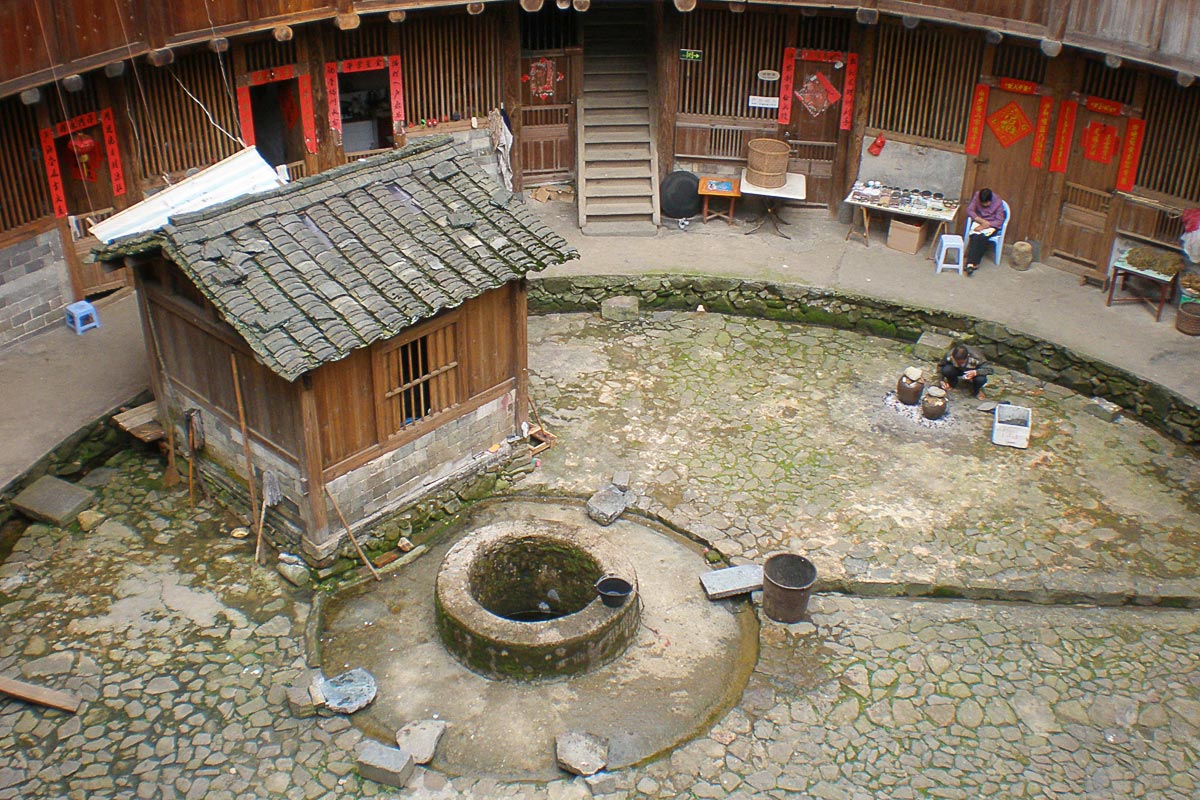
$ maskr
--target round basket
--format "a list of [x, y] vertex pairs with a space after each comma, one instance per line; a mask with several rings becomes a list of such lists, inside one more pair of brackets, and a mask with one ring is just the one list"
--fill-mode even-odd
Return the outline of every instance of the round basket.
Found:
[[1185, 302], [1179, 306], [1176, 314], [1175, 325], [1176, 329], [1185, 334], [1195, 336], [1200, 334], [1200, 302]]
[[786, 142], [767, 138], [759, 138], [748, 141], [748, 149], [746, 181], [756, 186], [766, 188], [777, 188], [785, 185], [790, 148]]

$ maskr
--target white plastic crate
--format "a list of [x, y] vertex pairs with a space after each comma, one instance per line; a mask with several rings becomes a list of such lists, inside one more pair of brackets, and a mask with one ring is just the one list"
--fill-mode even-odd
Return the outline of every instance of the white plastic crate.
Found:
[[1032, 412], [1030, 408], [1007, 404], [999, 404], [995, 407], [992, 436], [992, 440], [994, 444], [1014, 447], [1023, 449], [1028, 447], [1032, 423]]

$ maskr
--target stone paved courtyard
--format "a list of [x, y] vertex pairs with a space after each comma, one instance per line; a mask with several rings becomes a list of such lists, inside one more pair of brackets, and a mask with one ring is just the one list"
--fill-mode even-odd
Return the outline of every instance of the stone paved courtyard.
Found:
[[[702, 314], [675, 314], [618, 325], [584, 314], [530, 320], [531, 384], [544, 424], [560, 438], [514, 492], [586, 497], [619, 469], [629, 469], [642, 511], [705, 540], [737, 564], [783, 548], [810, 555], [833, 592], [813, 598], [811, 624], [761, 624], [759, 661], [737, 706], [696, 739], [664, 758], [596, 779], [504, 784], [482, 775], [420, 770], [404, 792], [359, 780], [352, 762], [362, 735], [346, 718], [295, 719], [283, 692], [304, 670], [304, 629], [311, 598], [252, 562], [253, 543], [229, 538], [230, 521], [209, 505], [190, 513], [186, 489], [160, 490], [161, 461], [131, 450], [87, 477], [108, 520], [90, 533], [32, 525], [0, 565], [0, 671], [84, 696], [77, 716], [0, 699], [0, 798], [512, 797], [779, 798], [1195, 798], [1200, 790], [1200, 611], [1165, 606], [1197, 597], [1200, 467], [1194, 454], [1133, 421], [1106, 422], [1086, 413], [1087, 400], [1001, 369], [990, 394], [1034, 408], [1034, 433], [1028, 451], [994, 447], [987, 441], [989, 419], [956, 394], [946, 426], [924, 428], [883, 403], [900, 370], [916, 361], [907, 346], [848, 333]], [[1158, 608], [1029, 603], [1090, 593], [1113, 604], [1131, 596]], [[1019, 602], [877, 596], [891, 594], [1010, 598]]]

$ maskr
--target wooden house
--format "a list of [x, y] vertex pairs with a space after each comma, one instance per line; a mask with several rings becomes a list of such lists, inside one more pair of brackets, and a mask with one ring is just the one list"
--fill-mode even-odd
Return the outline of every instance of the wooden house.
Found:
[[443, 137], [337, 168], [268, 192], [250, 195], [174, 219], [154, 231], [117, 240], [98, 254], [102, 262], [133, 268], [160, 419], [171, 421], [177, 447], [188, 441], [184, 421], [189, 410], [199, 408], [205, 437], [198, 464], [205, 479], [247, 498], [248, 478], [259, 488], [268, 470], [278, 479], [284, 498], [267, 517], [278, 543], [319, 564], [331, 558], [344, 531], [333, 509], [341, 509], [353, 527], [364, 526], [430, 491], [508, 457], [508, 440], [520, 433], [527, 407], [525, 274], [575, 257], [564, 241], [530, 216], [522, 201], [480, 170], [466, 151]]

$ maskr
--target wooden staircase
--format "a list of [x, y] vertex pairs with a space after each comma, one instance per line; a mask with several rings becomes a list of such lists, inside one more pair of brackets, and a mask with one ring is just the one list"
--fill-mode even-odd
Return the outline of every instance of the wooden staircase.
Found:
[[584, 68], [582, 94], [578, 104], [578, 214], [580, 227], [585, 235], [656, 235], [659, 222], [659, 189], [648, 59], [650, 47], [645, 5], [595, 4], [584, 16]]

